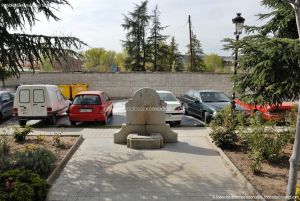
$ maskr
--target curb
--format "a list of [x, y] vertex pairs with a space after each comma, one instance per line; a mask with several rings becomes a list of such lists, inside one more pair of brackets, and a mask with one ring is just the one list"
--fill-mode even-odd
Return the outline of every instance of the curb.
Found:
[[225, 163], [230, 169], [233, 173], [236, 178], [241, 182], [243, 186], [247, 188], [248, 191], [256, 196], [260, 197], [259, 199], [255, 199], [255, 200], [266, 201], [264, 198], [257, 190], [252, 184], [240, 171], [232, 162], [221, 149], [214, 144], [213, 141], [209, 135], [207, 136], [212, 145], [214, 149], [216, 149], [224, 161]]
[[63, 169], [67, 163], [68, 162], [84, 140], [83, 136], [81, 134], [76, 142], [67, 153], [65, 156], [58, 165], [52, 172], [50, 176], [46, 180], [48, 184], [52, 185], [59, 176], [61, 173]]

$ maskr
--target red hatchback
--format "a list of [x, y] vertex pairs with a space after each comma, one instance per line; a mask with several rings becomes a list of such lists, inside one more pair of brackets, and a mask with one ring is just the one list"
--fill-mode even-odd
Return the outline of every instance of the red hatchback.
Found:
[[113, 112], [113, 106], [112, 102], [108, 97], [106, 93], [101, 91], [85, 91], [78, 93], [75, 97], [73, 102], [69, 109], [69, 119], [72, 125], [76, 125], [77, 122], [89, 122], [100, 121], [107, 125], [108, 116], [112, 116]]
[[241, 106], [250, 111], [256, 112], [260, 112], [262, 114], [262, 118], [266, 120], [281, 121], [286, 121], [287, 116], [288, 118], [288, 113], [295, 107], [295, 103], [291, 102], [284, 102], [280, 105], [278, 106], [266, 104], [262, 106], [253, 104], [245, 103], [238, 99], [234, 102], [236, 102], [236, 104]]

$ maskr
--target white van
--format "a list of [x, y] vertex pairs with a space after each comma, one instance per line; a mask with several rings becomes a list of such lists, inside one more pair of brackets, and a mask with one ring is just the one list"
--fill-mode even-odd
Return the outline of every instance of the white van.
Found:
[[64, 113], [67, 111], [71, 101], [66, 101], [59, 91], [58, 87], [55, 85], [22, 85], [18, 87], [15, 95], [14, 104], [14, 115], [19, 119], [19, 125], [24, 126], [28, 120], [37, 119], [46, 119], [50, 120], [51, 124], [56, 124], [56, 116]]

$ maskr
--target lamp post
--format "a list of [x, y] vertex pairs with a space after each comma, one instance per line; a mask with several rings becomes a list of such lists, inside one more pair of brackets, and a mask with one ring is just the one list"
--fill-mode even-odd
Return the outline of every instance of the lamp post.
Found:
[[[245, 20], [242, 16], [241, 18], [241, 13], [237, 13], [237, 15], [236, 17], [232, 19], [232, 21], [235, 26], [235, 30], [234, 34], [236, 35], [236, 41], [240, 40], [239, 39], [240, 34], [242, 34], [242, 30], [244, 25]], [[234, 77], [236, 76], [237, 72], [237, 68], [238, 52], [238, 48], [236, 48], [235, 51], [234, 69]], [[236, 109], [235, 108], [235, 92], [234, 90], [235, 86], [235, 82], [233, 82], [233, 90], [231, 106], [232, 110]]]

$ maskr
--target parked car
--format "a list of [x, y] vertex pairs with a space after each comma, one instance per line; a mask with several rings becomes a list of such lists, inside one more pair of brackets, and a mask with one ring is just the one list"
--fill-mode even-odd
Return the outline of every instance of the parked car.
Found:
[[25, 126], [28, 120], [37, 119], [45, 119], [49, 120], [51, 124], [56, 124], [56, 117], [66, 112], [68, 109], [70, 101], [64, 99], [64, 98], [59, 91], [57, 85], [22, 85], [18, 87], [14, 101], [14, 114], [18, 119], [21, 126]]
[[236, 100], [236, 105], [242, 106], [243, 107], [253, 112], [261, 114], [263, 119], [265, 120], [282, 121], [287, 121], [288, 113], [295, 107], [295, 103], [291, 102], [283, 102], [282, 104], [278, 105], [271, 105], [267, 104], [263, 105], [259, 105], [252, 103], [246, 103], [242, 101], [239, 99]]
[[[213, 90], [202, 90], [198, 91], [194, 90], [189, 90], [189, 91], [185, 93], [182, 97], [179, 98], [184, 108], [186, 114], [189, 114], [198, 117], [203, 121], [206, 123], [209, 123], [213, 117], [217, 114], [217, 112], [230, 105], [231, 104], [231, 100], [222, 92]], [[241, 106], [237, 105], [235, 110], [245, 110]]]
[[180, 125], [184, 112], [182, 105], [173, 93], [169, 91], [157, 91], [158, 95], [159, 95], [161, 100], [165, 101], [166, 105], [167, 103], [166, 116], [166, 122], [173, 122], [178, 125]]
[[2, 120], [9, 117], [13, 115], [13, 108], [14, 94], [12, 92], [6, 91], [0, 91], [0, 120]]
[[105, 124], [107, 124], [108, 118], [113, 115], [113, 106], [112, 102], [109, 98], [105, 92], [99, 91], [84, 91], [79, 93], [75, 96], [75, 97], [73, 102], [69, 109], [68, 114], [69, 112], [69, 119], [72, 125], [76, 125], [77, 122], [89, 122], [100, 121], [104, 123]]

